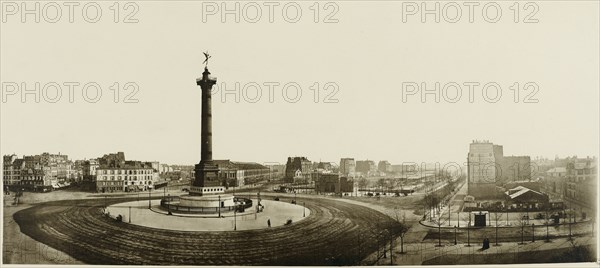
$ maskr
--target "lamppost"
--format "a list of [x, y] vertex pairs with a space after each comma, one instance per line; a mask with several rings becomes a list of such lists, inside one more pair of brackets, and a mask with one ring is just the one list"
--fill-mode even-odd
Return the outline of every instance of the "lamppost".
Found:
[[151, 193], [149, 188], [148, 190], [148, 196], [149, 194], [148, 201], [148, 209], [151, 209]]
[[532, 242], [535, 242], [535, 231], [534, 227], [535, 229], [535, 225], [533, 222], [532, 224]]
[[454, 229], [454, 245], [457, 245], [457, 227], [455, 224]]
[[472, 246], [470, 244], [470, 229], [471, 223], [469, 220], [467, 228], [468, 242], [467, 247], [468, 247]]
[[521, 219], [521, 244], [524, 244], [524, 227], [526, 224], [525, 219]]
[[131, 223], [131, 206], [129, 206], [129, 213], [128, 222]]
[[305, 217], [306, 216], [305, 211], [306, 207], [305, 209], [305, 203], [303, 200], [303, 217]]
[[221, 203], [220, 198], [221, 198], [219, 194], [218, 199], [218, 216], [220, 219], [221, 215], [221, 210], [220, 212]]
[[569, 216], [568, 214], [569, 218], [569, 240], [573, 239], [572, 238], [572, 220], [571, 213], [573, 212], [569, 211]]
[[237, 204], [235, 200], [234, 201], [234, 231], [237, 230], [237, 219], [236, 215], [237, 209]]
[[441, 220], [439, 220], [438, 225], [438, 246], [441, 247], [441, 227], [442, 223]]

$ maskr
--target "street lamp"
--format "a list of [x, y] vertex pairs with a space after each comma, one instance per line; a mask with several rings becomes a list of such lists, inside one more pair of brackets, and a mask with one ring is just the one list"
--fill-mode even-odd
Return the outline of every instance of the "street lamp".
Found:
[[234, 201], [234, 231], [237, 230], [237, 219], [236, 215], [237, 209], [237, 204], [235, 200]]
[[467, 246], [469, 247], [471, 246], [470, 243], [470, 229], [471, 223], [469, 220], [467, 228], [468, 242]]
[[532, 224], [532, 242], [535, 242], [535, 231], [534, 227], [535, 229], [535, 225], [533, 222]]
[[457, 245], [457, 227], [455, 224], [454, 229], [454, 245]]
[[303, 216], [304, 218], [306, 214], [305, 213], [305, 208], [306, 210], [305, 206], [305, 202], [303, 200]]
[[148, 209], [151, 209], [151, 193], [149, 188], [148, 190], [148, 195], [149, 193], [148, 202]]
[[526, 224], [525, 219], [522, 218], [521, 221], [521, 244], [524, 244], [524, 227]]

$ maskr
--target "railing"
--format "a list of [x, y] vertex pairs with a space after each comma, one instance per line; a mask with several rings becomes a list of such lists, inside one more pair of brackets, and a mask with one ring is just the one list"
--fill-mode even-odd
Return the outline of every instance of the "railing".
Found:
[[248, 208], [252, 207], [252, 200], [247, 198], [238, 197], [234, 197], [234, 202], [239, 203], [243, 203], [235, 206], [209, 207], [191, 207], [179, 205], [180, 197], [167, 197], [162, 199], [161, 198], [160, 206], [165, 209], [171, 212], [183, 213], [198, 214], [213, 214], [221, 212], [227, 212], [232, 211], [237, 208], [239, 213], [240, 212]]

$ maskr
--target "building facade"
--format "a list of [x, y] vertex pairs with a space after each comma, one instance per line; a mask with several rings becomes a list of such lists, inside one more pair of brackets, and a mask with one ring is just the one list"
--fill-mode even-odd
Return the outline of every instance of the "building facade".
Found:
[[531, 179], [530, 156], [504, 156], [503, 146], [494, 144], [488, 141], [473, 141], [470, 145], [467, 158], [468, 172], [467, 176], [468, 180], [468, 194], [478, 199], [496, 199], [503, 195], [504, 186], [508, 183], [519, 181], [527, 181]]
[[392, 172], [400, 174], [400, 175], [405, 174], [415, 174], [418, 172], [419, 168], [418, 164], [414, 163], [402, 163], [404, 164], [392, 165]]
[[3, 186], [8, 187], [19, 185], [20, 181], [20, 174], [24, 167], [24, 163], [22, 159], [20, 159], [14, 154], [8, 155], [3, 156]]
[[341, 158], [339, 167], [339, 171], [342, 176], [347, 176], [352, 177], [355, 175], [356, 169], [355, 171], [356, 165], [354, 158]]
[[250, 185], [269, 179], [271, 175], [271, 169], [260, 164], [252, 162], [236, 162], [228, 160], [213, 160], [219, 170], [219, 178], [223, 183], [224, 186], [229, 187], [238, 187], [246, 185]]
[[364, 160], [362, 161], [356, 161], [356, 172], [361, 174], [365, 176], [369, 176], [376, 173], [377, 171], [377, 167], [374, 161], [370, 160]]
[[568, 163], [566, 167], [566, 198], [574, 200], [590, 205], [594, 205], [596, 202], [596, 198], [598, 183], [597, 162], [595, 158], [589, 158], [582, 161]]
[[354, 184], [353, 180], [347, 178], [336, 173], [320, 173], [315, 181], [315, 190], [319, 193], [334, 193], [338, 194], [350, 192], [353, 192], [354, 188]]
[[286, 164], [286, 169], [285, 174], [284, 181], [288, 183], [300, 183], [298, 182], [306, 183], [310, 179], [312, 171], [312, 162], [305, 157], [288, 157]]
[[383, 161], [379, 161], [378, 166], [378, 171], [384, 173], [391, 173], [393, 171], [392, 168], [392, 164], [385, 160], [381, 160]]
[[72, 168], [73, 164], [68, 158], [68, 155], [43, 153], [39, 155], [25, 156], [19, 158], [15, 155], [7, 155], [3, 157], [3, 182], [5, 186], [33, 191], [47, 191], [64, 187], [69, 185], [77, 180], [77, 172]]
[[97, 192], [122, 192], [143, 191], [153, 189], [156, 183], [159, 179], [158, 170], [153, 168], [152, 162], [130, 161], [126, 160], [123, 152], [119, 152], [115, 154], [108, 154], [98, 159], [99, 166], [95, 168], [95, 184]]

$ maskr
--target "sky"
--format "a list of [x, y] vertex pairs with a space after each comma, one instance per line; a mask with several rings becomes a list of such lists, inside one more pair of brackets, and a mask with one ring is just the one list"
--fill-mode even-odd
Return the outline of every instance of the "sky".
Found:
[[[0, 154], [28, 155], [46, 152], [68, 154], [71, 159], [93, 158], [122, 150], [128, 159], [177, 164], [194, 164], [200, 161], [200, 88], [194, 83], [203, 71], [204, 50], [212, 55], [208, 67], [218, 81], [213, 91], [213, 158], [266, 163], [285, 163], [288, 156], [307, 156], [310, 160], [338, 162], [343, 157], [388, 161], [394, 164], [405, 162], [464, 162], [471, 141], [477, 139], [504, 145], [504, 155], [556, 156], [597, 156], [599, 145], [599, 26], [598, 1], [566, 1], [537, 2], [535, 7], [518, 6], [518, 16], [511, 8], [512, 2], [497, 2], [502, 13], [495, 23], [485, 21], [496, 16], [490, 10], [484, 18], [481, 5], [476, 7], [470, 24], [467, 6], [461, 6], [461, 17], [453, 24], [455, 7], [442, 4], [439, 24], [432, 15], [409, 15], [410, 7], [396, 1], [345, 1], [315, 4], [309, 1], [294, 2], [283, 16], [284, 2], [277, 2], [270, 23], [266, 2], [240, 2], [240, 22], [235, 22], [235, 14], [224, 15], [222, 2], [166, 1], [133, 1], [131, 6], [111, 6], [114, 2], [97, 2], [103, 15], [95, 19], [93, 6], [83, 15], [83, 2], [75, 7], [71, 23], [67, 7], [61, 6], [61, 17], [54, 16], [55, 7], [41, 1], [39, 24], [31, 14], [22, 23], [20, 10], [13, 15], [13, 7], [3, 6], [3, 21], [1, 25], [0, 74], [2, 85]], [[32, 93], [21, 95], [26, 90], [35, 91], [36, 82], [40, 85], [38, 102]], [[225, 8], [233, 9], [236, 2], [227, 2]], [[96, 97], [95, 85], [100, 86], [102, 94]], [[60, 86], [62, 95], [56, 98], [56, 85]], [[71, 102], [68, 85], [74, 85]], [[295, 17], [295, 8], [301, 10], [301, 17]], [[456, 84], [461, 88], [462, 96], [456, 94]], [[258, 5], [262, 16], [255, 17]], [[257, 85], [263, 94], [257, 96]], [[436, 82], [440, 89], [435, 96]]]

